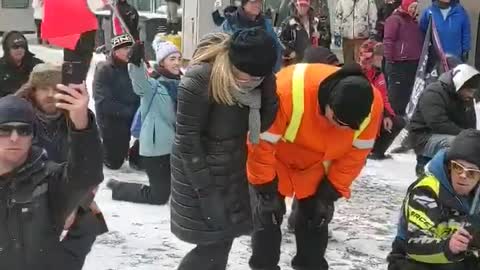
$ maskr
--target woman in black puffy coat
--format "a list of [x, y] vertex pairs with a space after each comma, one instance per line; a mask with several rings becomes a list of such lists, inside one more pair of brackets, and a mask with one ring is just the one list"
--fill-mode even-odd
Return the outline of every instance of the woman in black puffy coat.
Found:
[[171, 158], [172, 172], [171, 217], [171, 230], [180, 240], [198, 245], [184, 257], [178, 269], [183, 270], [197, 269], [224, 270], [227, 264], [229, 252], [235, 237], [251, 233], [252, 228], [248, 184], [246, 176], [247, 136], [250, 143], [258, 143], [260, 132], [267, 129], [274, 120], [277, 109], [277, 102], [275, 77], [272, 72], [277, 58], [274, 40], [264, 31], [257, 28], [237, 32], [232, 37], [222, 33], [215, 33], [205, 37], [197, 49], [191, 66], [182, 79], [178, 92], [178, 106], [175, 141]]

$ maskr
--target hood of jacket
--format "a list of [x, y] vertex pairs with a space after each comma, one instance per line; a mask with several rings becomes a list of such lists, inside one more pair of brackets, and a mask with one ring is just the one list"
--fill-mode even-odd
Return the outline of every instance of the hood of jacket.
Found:
[[440, 151], [439, 151], [427, 165], [426, 173], [434, 176], [440, 183], [444, 190], [446, 190], [451, 196], [459, 199], [464, 209], [461, 209], [467, 213], [468, 213], [470, 208], [470, 204], [467, 198], [462, 196], [458, 196], [454, 190], [451, 182], [450, 177], [447, 171], [446, 162], [447, 164], [446, 155], [447, 151], [445, 149]]
[[26, 57], [33, 57], [34, 55], [33, 53], [29, 51], [28, 42], [26, 38], [23, 34], [18, 31], [12, 31], [8, 32], [5, 32], [2, 38], [2, 45], [3, 53], [3, 57], [8, 58], [9, 56], [9, 48], [7, 48], [7, 46], [6, 42], [9, 36], [13, 34], [17, 34], [21, 36], [25, 40], [26, 46], [25, 58]]
[[254, 21], [250, 20], [245, 13], [245, 12], [242, 8], [238, 8], [236, 12], [231, 15], [226, 17], [227, 22], [231, 25], [234, 31], [236, 31], [240, 29], [256, 27], [263, 27], [265, 24], [265, 20], [264, 16], [260, 14]]

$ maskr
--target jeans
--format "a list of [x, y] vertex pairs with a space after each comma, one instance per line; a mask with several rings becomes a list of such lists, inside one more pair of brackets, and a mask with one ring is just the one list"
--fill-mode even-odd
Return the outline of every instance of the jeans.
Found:
[[449, 148], [451, 144], [455, 137], [455, 136], [451, 135], [441, 134], [433, 134], [428, 140], [423, 150], [422, 156], [428, 157], [429, 158], [433, 158], [437, 152], [443, 149]]

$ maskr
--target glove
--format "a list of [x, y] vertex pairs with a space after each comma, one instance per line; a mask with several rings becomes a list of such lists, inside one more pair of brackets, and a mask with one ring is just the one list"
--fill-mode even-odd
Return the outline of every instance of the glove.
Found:
[[334, 209], [334, 202], [342, 196], [338, 193], [332, 185], [328, 178], [324, 177], [319, 186], [315, 195], [316, 199], [314, 214], [312, 221], [312, 226], [317, 228], [321, 227], [330, 223], [333, 217]]
[[136, 42], [130, 49], [128, 57], [129, 58], [128, 63], [134, 64], [135, 66], [140, 67], [140, 65], [142, 61], [145, 57], [145, 52], [144, 43], [142, 42]]
[[469, 249], [476, 250], [480, 250], [480, 217], [477, 215], [473, 216], [468, 216], [466, 219], [465, 225], [465, 229], [473, 236], [473, 238], [470, 243], [469, 248]]
[[227, 227], [228, 223], [227, 216], [227, 212], [225, 206], [225, 201], [221, 193], [213, 188], [206, 194], [199, 193], [200, 206], [202, 214], [206, 221], [209, 227], [216, 230], [220, 230]]
[[342, 46], [342, 39], [341, 35], [337, 34], [335, 34], [334, 37], [334, 42], [335, 46], [340, 47]]
[[286, 211], [286, 208], [284, 200], [278, 192], [278, 180], [276, 179], [269, 183], [261, 185], [253, 185], [257, 199], [254, 208], [254, 215], [256, 215], [263, 226], [280, 226], [283, 220], [283, 217]]

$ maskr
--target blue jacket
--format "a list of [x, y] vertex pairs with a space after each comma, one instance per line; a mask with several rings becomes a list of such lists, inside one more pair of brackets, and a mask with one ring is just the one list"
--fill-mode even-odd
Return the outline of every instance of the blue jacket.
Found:
[[[171, 87], [178, 87], [179, 81], [167, 79], [163, 77], [156, 79], [148, 77], [147, 72], [144, 65], [138, 67], [129, 63], [128, 68], [133, 87], [134, 92], [141, 97], [140, 108], [142, 119], [142, 125], [140, 133], [140, 155], [150, 157], [166, 155], [171, 153], [175, 132], [176, 112], [174, 103], [169, 90], [165, 85], [171, 85]], [[167, 83], [161, 83], [162, 80]]]
[[278, 37], [272, 25], [271, 20], [266, 18], [261, 15], [256, 21], [251, 21], [246, 18], [245, 17], [243, 9], [239, 8], [232, 16], [228, 16], [221, 26], [222, 32], [229, 34], [232, 34], [238, 31], [249, 28], [254, 27], [263, 27], [265, 31], [273, 37], [275, 41], [277, 52], [277, 62], [275, 66], [273, 71], [276, 73], [281, 69], [282, 65], [282, 58], [283, 46], [280, 42]]
[[429, 15], [433, 16], [440, 39], [441, 44], [445, 53], [451, 54], [461, 59], [463, 53], [468, 53], [471, 48], [471, 34], [470, 23], [468, 15], [464, 8], [459, 3], [455, 1], [451, 4], [451, 9], [448, 14], [446, 19], [444, 19], [439, 7], [437, 5], [435, 0], [434, 0], [433, 5], [426, 9], [421, 16], [420, 23], [421, 30], [426, 33], [429, 21]]

